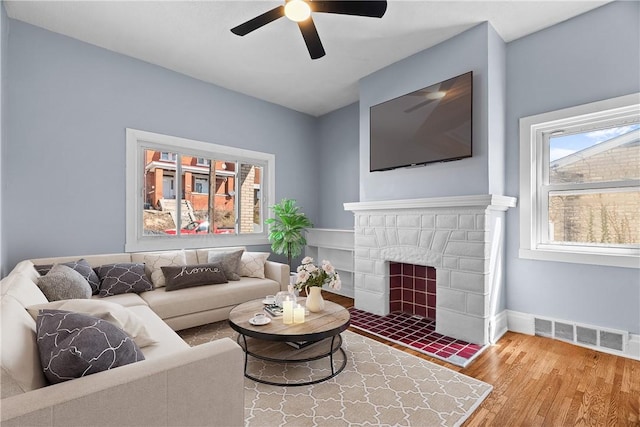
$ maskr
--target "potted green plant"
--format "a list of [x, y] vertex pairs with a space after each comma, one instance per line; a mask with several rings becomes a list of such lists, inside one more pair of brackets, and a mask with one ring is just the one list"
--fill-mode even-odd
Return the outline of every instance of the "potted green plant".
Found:
[[304, 233], [308, 227], [314, 226], [304, 213], [300, 212], [295, 200], [285, 198], [278, 204], [269, 207], [274, 211], [275, 217], [266, 219], [265, 223], [270, 226], [268, 238], [272, 244], [271, 247], [276, 254], [286, 254], [289, 266], [291, 269], [292, 258], [301, 255], [303, 249], [306, 244], [306, 240]]

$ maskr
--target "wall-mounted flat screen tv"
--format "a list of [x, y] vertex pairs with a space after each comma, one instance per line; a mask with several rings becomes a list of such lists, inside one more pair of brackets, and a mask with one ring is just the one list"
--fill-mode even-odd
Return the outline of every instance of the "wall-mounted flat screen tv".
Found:
[[457, 160], [472, 156], [472, 71], [461, 75], [407, 94], [374, 106], [370, 107], [370, 171], [381, 171], [403, 167], [423, 165], [430, 163]]

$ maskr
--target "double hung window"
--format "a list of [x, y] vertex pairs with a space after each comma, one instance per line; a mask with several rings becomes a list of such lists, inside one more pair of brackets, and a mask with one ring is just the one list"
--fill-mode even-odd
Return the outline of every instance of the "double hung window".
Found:
[[525, 118], [520, 121], [521, 176], [520, 231], [520, 257], [525, 258], [640, 268], [640, 94], [627, 96]]
[[127, 231], [126, 250], [130, 251], [194, 247], [263, 244], [268, 242], [264, 221], [268, 212], [267, 207], [274, 203], [274, 155], [136, 130], [127, 129]]

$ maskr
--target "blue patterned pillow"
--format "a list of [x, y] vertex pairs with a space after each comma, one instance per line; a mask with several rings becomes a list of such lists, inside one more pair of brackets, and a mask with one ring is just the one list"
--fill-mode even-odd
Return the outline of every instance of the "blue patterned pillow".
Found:
[[87, 315], [58, 310], [41, 310], [38, 315], [36, 323], [37, 344], [42, 367], [46, 378], [52, 384], [58, 383], [140, 361], [145, 359], [140, 349], [129, 335], [109, 322]]
[[94, 268], [100, 280], [100, 285], [99, 296], [104, 297], [127, 293], [138, 293], [146, 291], [153, 290], [154, 286], [146, 275], [144, 263], [118, 263], [104, 265]]

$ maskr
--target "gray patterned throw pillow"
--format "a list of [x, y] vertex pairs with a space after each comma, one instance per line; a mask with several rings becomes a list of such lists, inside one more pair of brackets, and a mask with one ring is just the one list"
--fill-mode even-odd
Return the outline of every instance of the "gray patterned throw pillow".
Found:
[[41, 310], [36, 321], [37, 344], [41, 362], [45, 376], [51, 384], [55, 384], [143, 360], [144, 356], [134, 341], [123, 331], [107, 321], [83, 314], [57, 310]]
[[218, 264], [223, 270], [224, 274], [229, 281], [237, 281], [241, 279], [239, 272], [240, 262], [244, 249], [234, 251], [226, 252], [210, 251], [208, 255], [208, 263], [213, 264]]
[[147, 276], [145, 270], [145, 265], [141, 263], [117, 263], [115, 264], [108, 264], [97, 267], [95, 270], [101, 282], [99, 296], [104, 297], [127, 293], [138, 293], [155, 289]]
[[48, 301], [54, 301], [68, 299], [83, 299], [90, 298], [92, 294], [91, 286], [81, 274], [69, 267], [61, 264], [55, 264], [46, 275], [39, 278], [37, 284], [46, 297]]

